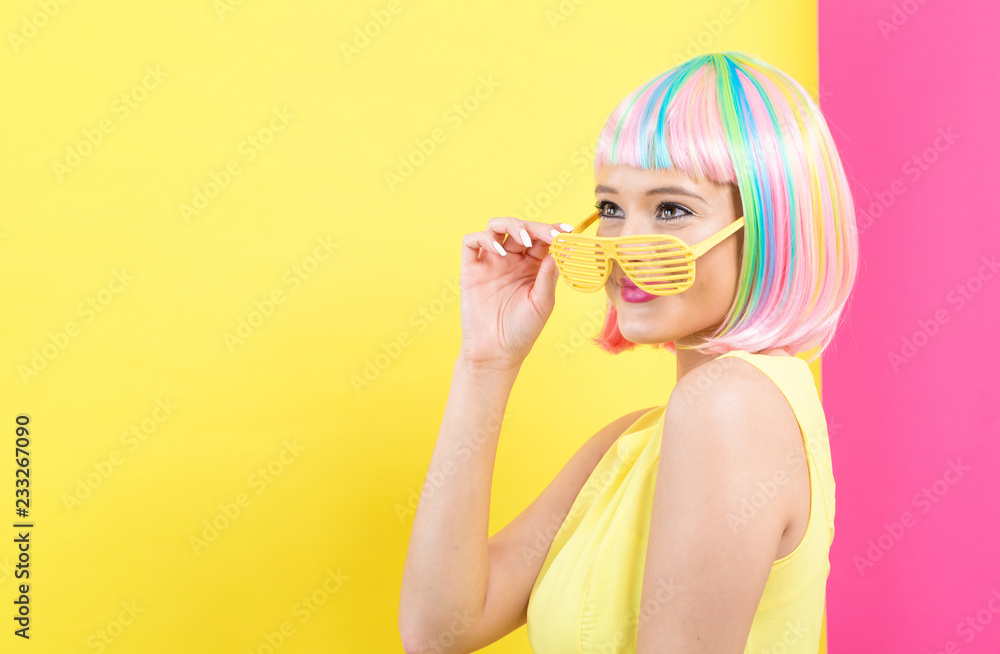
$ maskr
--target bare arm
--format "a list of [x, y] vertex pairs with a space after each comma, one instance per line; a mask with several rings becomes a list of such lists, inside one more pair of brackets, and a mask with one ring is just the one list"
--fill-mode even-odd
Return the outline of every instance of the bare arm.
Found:
[[435, 638], [459, 618], [466, 621], [478, 619], [485, 601], [489, 567], [488, 534], [490, 494], [501, 422], [519, 367], [485, 366], [469, 362], [460, 356], [456, 363], [442, 423], [424, 485], [428, 492], [422, 492], [415, 515], [404, 567], [400, 604], [399, 627], [407, 652], [416, 652], [426, 645], [423, 641]]
[[[556, 532], [595, 467], [619, 436], [650, 408], [628, 413], [598, 430], [575, 453], [540, 495], [521, 514], [488, 539], [489, 496], [497, 446], [501, 407], [494, 416], [489, 413], [487, 396], [501, 397], [504, 407], [515, 375], [481, 373], [458, 362], [446, 413], [428, 474], [438, 469], [442, 481], [418, 505], [407, 556], [400, 607], [399, 628], [407, 653], [432, 652], [449, 654], [471, 652], [498, 640], [525, 623], [529, 596]], [[460, 399], [479, 407], [482, 430], [470, 421], [464, 435], [444, 428], [467, 414]], [[469, 472], [459, 481], [455, 469], [447, 466], [448, 453]]]
[[490, 564], [488, 529], [490, 496], [500, 426], [516, 375], [553, 309], [558, 270], [548, 250], [554, 236], [573, 227], [496, 216], [488, 221], [486, 229], [463, 236], [460, 273], [462, 341], [443, 418], [425, 483], [428, 493], [422, 493], [416, 510], [404, 568], [400, 601], [399, 629], [406, 652], [461, 652], [473, 640], [470, 635], [486, 604]]

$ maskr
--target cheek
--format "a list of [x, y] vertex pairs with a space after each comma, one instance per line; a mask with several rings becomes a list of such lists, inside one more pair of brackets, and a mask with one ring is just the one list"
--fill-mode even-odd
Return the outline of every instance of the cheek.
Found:
[[705, 266], [698, 262], [696, 269], [695, 281], [690, 290], [702, 298], [729, 304], [735, 299], [739, 270], [735, 252], [732, 258], [722, 257], [717, 257], [705, 262]]

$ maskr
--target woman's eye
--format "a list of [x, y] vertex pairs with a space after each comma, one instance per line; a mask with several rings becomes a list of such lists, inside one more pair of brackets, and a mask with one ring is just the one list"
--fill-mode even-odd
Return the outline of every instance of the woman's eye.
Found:
[[607, 218], [617, 218], [621, 216], [612, 215], [616, 209], [616, 207], [609, 203], [599, 203], [598, 207], [600, 211], [600, 218], [604, 219]]
[[684, 210], [677, 206], [664, 206], [661, 210], [664, 215], [666, 215], [668, 220], [678, 218], [684, 214]]

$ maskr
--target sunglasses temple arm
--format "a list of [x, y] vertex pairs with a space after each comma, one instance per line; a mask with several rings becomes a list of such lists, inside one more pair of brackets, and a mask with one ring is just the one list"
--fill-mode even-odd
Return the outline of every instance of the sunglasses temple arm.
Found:
[[577, 234], [581, 233], [595, 221], [600, 214], [600, 209], [594, 212], [581, 222], [574, 228], [572, 233], [576, 233]]

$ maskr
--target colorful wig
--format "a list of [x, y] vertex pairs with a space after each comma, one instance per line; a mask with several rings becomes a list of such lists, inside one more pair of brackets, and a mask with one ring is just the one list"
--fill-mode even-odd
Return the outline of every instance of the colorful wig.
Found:
[[[735, 184], [741, 192], [745, 225], [737, 291], [733, 304], [719, 328], [693, 349], [710, 354], [742, 349], [751, 352], [780, 347], [793, 354], [819, 346], [818, 357], [832, 339], [856, 278], [858, 262], [858, 234], [853, 200], [837, 149], [819, 107], [798, 82], [755, 56], [743, 52], [729, 51], [697, 56], [656, 77], [630, 93], [611, 114], [601, 132], [595, 156], [595, 177], [607, 163], [646, 169], [676, 169], [699, 181], [706, 177], [719, 184]], [[609, 300], [604, 328], [594, 342], [610, 353], [618, 353], [636, 346], [620, 333], [616, 312]], [[674, 342], [660, 346], [676, 354]]]

